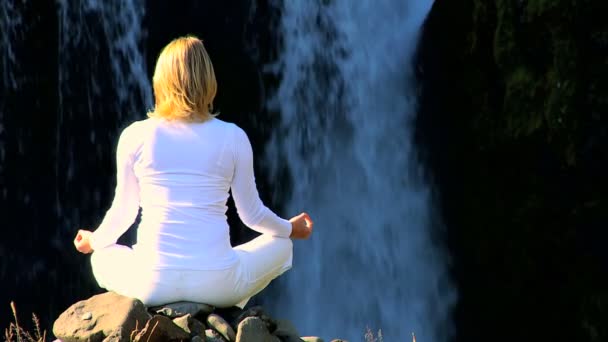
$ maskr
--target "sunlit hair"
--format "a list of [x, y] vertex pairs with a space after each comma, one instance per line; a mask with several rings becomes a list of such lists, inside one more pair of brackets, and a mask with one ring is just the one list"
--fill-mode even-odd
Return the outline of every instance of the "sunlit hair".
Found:
[[201, 40], [193, 36], [188, 36], [174, 39], [162, 51], [157, 62], [153, 78], [153, 85], [155, 100], [155, 109], [148, 113], [148, 117], [160, 117], [169, 120], [198, 121], [204, 121], [216, 115], [213, 111], [213, 101], [217, 92], [217, 84], [212, 63]]

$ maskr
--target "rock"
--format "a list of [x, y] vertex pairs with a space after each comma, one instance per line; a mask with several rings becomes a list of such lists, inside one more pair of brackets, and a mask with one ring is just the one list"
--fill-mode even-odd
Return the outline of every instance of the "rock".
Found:
[[273, 333], [277, 326], [277, 324], [275, 320], [268, 316], [260, 306], [256, 306], [248, 309], [244, 311], [233, 321], [232, 326], [237, 327], [240, 323], [242, 321], [248, 317], [258, 317], [262, 319], [266, 323], [268, 331]]
[[195, 336], [189, 341], [192, 342], [205, 342], [206, 340], [200, 336]]
[[202, 316], [206, 316], [214, 311], [214, 307], [206, 304], [200, 303], [181, 301], [183, 302], [178, 302], [166, 304], [161, 306], [151, 307], [150, 310], [156, 313], [172, 318], [183, 316], [189, 314], [193, 317]]
[[222, 317], [228, 322], [230, 323], [232, 327], [236, 330], [237, 325], [239, 324], [234, 324], [239, 316], [244, 312], [244, 310], [238, 307], [234, 306], [233, 307], [225, 308], [216, 308], [216, 310], [214, 310], [214, 313]]
[[234, 326], [239, 326], [240, 322], [249, 317], [260, 317], [264, 312], [261, 306], [255, 306], [243, 311], [235, 318], [235, 319], [233, 323]]
[[276, 324], [277, 324], [276, 328], [272, 334], [280, 338], [282, 342], [301, 342], [300, 335], [296, 328], [290, 321], [286, 320], [276, 320]]
[[321, 337], [311, 336], [300, 337], [305, 342], [323, 342], [323, 339], [319, 338]]
[[230, 342], [234, 342], [236, 339], [236, 335], [233, 329], [228, 322], [226, 322], [223, 318], [216, 314], [210, 314], [207, 318], [207, 322], [208, 326], [212, 328], [221, 334], [224, 338]]
[[237, 332], [236, 342], [281, 342], [280, 338], [273, 335], [268, 331], [266, 323], [262, 319], [258, 317], [247, 317], [239, 323], [238, 327]]
[[191, 336], [200, 335], [204, 332], [206, 328], [204, 324], [194, 318], [189, 314], [173, 319], [173, 323], [181, 328]]
[[173, 323], [170, 318], [160, 315], [156, 315], [148, 321], [142, 330], [138, 332], [134, 339], [134, 342], [144, 341], [147, 342], [165, 342], [190, 341], [190, 335], [181, 328]]
[[205, 330], [205, 341], [208, 342], [226, 342], [226, 340], [216, 331], [212, 329], [209, 329]]
[[[56, 338], [64, 342], [80, 341], [99, 342], [110, 336], [116, 341], [129, 341], [131, 333], [136, 327], [142, 327], [150, 317], [144, 305], [138, 300], [119, 295], [113, 292], [107, 292], [76, 303], [71, 306], [58, 317], [53, 326], [53, 333]], [[90, 319], [84, 319], [90, 315]]]

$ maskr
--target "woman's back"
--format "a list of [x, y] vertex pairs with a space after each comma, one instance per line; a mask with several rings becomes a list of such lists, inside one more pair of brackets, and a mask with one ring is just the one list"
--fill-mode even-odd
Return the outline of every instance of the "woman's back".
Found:
[[136, 250], [147, 255], [156, 267], [200, 269], [221, 268], [231, 265], [235, 260], [230, 244], [228, 225], [226, 219], [226, 203], [234, 174], [235, 160], [235, 131], [240, 129], [234, 125], [214, 118], [201, 123], [190, 123], [157, 119], [149, 119], [134, 123], [124, 131], [122, 138], [127, 144], [126, 152], [130, 154], [139, 186], [142, 219], [138, 230]]

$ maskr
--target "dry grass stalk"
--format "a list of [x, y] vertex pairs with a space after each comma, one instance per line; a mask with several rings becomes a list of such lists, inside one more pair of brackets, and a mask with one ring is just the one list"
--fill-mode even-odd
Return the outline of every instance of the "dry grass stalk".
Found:
[[11, 301], [10, 305], [15, 323], [10, 323], [9, 327], [5, 331], [5, 342], [45, 342], [46, 338], [46, 331], [41, 332], [40, 327], [40, 323], [38, 318], [34, 313], [32, 316], [32, 320], [34, 324], [35, 328], [35, 332], [34, 337], [28, 332], [23, 329], [19, 324], [15, 303]]

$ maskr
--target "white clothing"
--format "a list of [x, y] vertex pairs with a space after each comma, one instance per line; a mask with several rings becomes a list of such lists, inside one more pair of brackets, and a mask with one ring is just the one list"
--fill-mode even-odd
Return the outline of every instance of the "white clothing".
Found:
[[264, 234], [249, 242], [233, 248], [239, 260], [233, 267], [220, 270], [155, 270], [142, 268], [134, 250], [126, 246], [114, 244], [95, 251], [91, 259], [94, 276], [100, 286], [126, 296], [139, 299], [148, 306], [153, 306], [182, 301], [190, 301], [209, 304], [218, 307], [238, 306], [243, 308], [249, 299], [262, 290], [274, 279], [289, 269], [292, 263], [292, 241], [287, 238], [274, 237], [268, 234]]
[[[230, 300], [222, 300], [223, 296], [204, 298], [209, 305], [214, 298], [219, 303], [236, 303], [234, 298], [252, 295], [261, 284], [265, 284], [291, 267], [292, 247], [290, 239], [291, 223], [277, 216], [261, 202], [255, 185], [252, 148], [245, 132], [235, 125], [214, 118], [201, 123], [190, 123], [151, 118], [133, 123], [122, 132], [117, 146], [117, 182], [114, 200], [103, 221], [91, 236], [91, 244], [94, 251], [92, 261], [95, 277], [102, 287], [141, 299], [148, 305], [167, 303], [171, 299], [196, 301], [211, 292], [212, 284], [219, 290], [232, 293]], [[231, 189], [239, 217], [245, 224], [263, 235], [247, 244], [235, 248], [231, 247], [226, 214], [229, 191]], [[137, 243], [131, 248], [115, 245], [116, 241], [133, 223], [141, 206], [141, 221], [137, 230]], [[130, 280], [133, 285], [121, 286], [120, 277]], [[230, 284], [241, 288], [235, 290], [218, 288]], [[135, 272], [139, 275], [125, 277], [126, 272]], [[181, 285], [192, 289], [180, 292]]]

